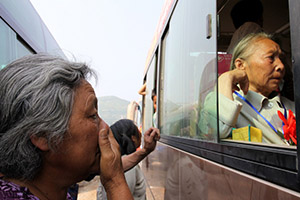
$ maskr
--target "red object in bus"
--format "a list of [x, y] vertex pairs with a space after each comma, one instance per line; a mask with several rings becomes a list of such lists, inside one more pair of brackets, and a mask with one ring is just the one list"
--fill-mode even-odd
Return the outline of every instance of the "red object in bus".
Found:
[[230, 66], [231, 62], [232, 54], [224, 54], [218, 53], [218, 75], [220, 75], [225, 72], [230, 70]]
[[283, 124], [284, 137], [288, 142], [290, 139], [294, 142], [293, 143], [297, 145], [296, 125], [296, 120], [294, 115], [292, 111], [290, 109], [289, 112], [288, 119], [286, 119], [282, 113], [278, 110], [278, 114], [279, 118], [283, 121], [284, 125]]

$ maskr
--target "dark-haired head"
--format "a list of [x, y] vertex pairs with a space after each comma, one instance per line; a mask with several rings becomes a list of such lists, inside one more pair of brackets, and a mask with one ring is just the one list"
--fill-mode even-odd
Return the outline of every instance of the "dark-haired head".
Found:
[[246, 22], [254, 22], [258, 24], [262, 27], [263, 23], [263, 6], [260, 0], [241, 0], [236, 4], [235, 4], [231, 11], [231, 15], [235, 28], [237, 29]]
[[140, 146], [141, 140], [141, 134], [137, 127], [132, 120], [126, 119], [121, 119], [115, 123], [110, 127], [116, 139], [120, 146], [121, 153], [122, 155], [126, 154], [127, 155], [132, 153], [136, 151], [136, 148]]

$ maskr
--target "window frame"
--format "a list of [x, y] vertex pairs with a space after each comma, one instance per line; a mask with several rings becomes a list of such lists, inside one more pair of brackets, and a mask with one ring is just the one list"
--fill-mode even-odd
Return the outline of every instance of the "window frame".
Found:
[[[296, 114], [300, 112], [300, 107], [299, 105], [300, 99], [299, 93], [300, 87], [300, 46], [296, 42], [291, 42], [292, 52], [292, 57], [294, 80], [294, 97], [296, 110]], [[299, 20], [300, 15], [299, 11], [300, 7], [300, 2], [296, 0], [289, 0], [290, 25], [291, 35], [291, 41], [299, 41], [300, 39], [300, 28], [298, 18]], [[300, 162], [299, 158], [300, 154], [300, 146], [299, 141], [300, 129], [300, 125], [296, 126], [297, 134], [297, 156], [298, 166], [297, 164], [298, 170], [298, 181], [300, 181]], [[300, 118], [296, 116], [296, 124], [300, 124]]]

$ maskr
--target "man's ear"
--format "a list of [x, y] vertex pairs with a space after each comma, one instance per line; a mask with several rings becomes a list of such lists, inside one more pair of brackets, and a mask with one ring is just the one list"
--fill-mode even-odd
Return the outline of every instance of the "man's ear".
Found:
[[30, 138], [32, 143], [34, 143], [32, 144], [41, 150], [44, 151], [48, 151], [49, 149], [48, 142], [46, 138], [44, 137], [31, 136]]
[[234, 63], [235, 65], [235, 67], [236, 69], [245, 70], [246, 64], [245, 60], [241, 59], [242, 58], [237, 58]]

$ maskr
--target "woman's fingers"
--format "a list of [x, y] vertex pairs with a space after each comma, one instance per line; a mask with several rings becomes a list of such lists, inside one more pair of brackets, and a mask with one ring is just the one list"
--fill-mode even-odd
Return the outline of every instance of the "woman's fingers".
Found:
[[119, 146], [114, 137], [112, 131], [108, 128], [100, 130], [99, 135], [99, 147], [101, 152], [100, 161], [100, 177], [103, 185], [106, 187], [106, 185], [113, 185], [114, 181], [124, 178], [119, 147]]

